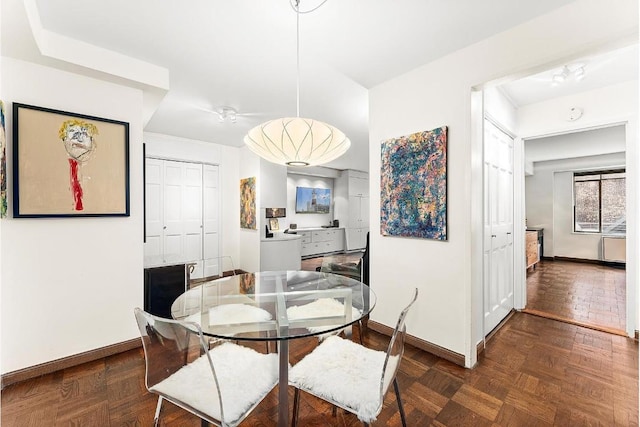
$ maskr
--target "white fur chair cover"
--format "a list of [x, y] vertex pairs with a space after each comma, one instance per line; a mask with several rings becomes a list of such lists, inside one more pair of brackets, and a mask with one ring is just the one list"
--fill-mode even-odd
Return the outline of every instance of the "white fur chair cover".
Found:
[[[386, 381], [381, 394], [380, 386], [384, 361], [386, 356], [386, 352], [373, 350], [337, 336], [329, 336], [289, 371], [289, 383], [293, 386], [341, 406], [356, 414], [361, 421], [369, 423], [374, 421], [382, 408], [381, 396], [385, 394], [390, 384], [392, 375]], [[386, 369], [393, 373], [398, 362], [398, 356], [391, 356]]]
[[[226, 304], [209, 308], [209, 326], [243, 323], [251, 323], [255, 322], [268, 321], [272, 319], [271, 314], [265, 310], [255, 306], [246, 304]], [[198, 312], [191, 315], [183, 320], [201, 324], [201, 313]]]
[[[252, 349], [231, 343], [225, 343], [215, 347], [209, 351], [217, 377], [222, 396], [225, 422], [232, 425], [254, 405], [262, 399], [278, 383], [278, 357], [276, 353], [264, 354], [257, 352]], [[153, 387], [151, 390], [186, 403], [196, 409], [207, 414], [214, 419], [221, 420], [221, 415], [215, 381], [207, 357], [203, 355]]]
[[[287, 317], [291, 320], [307, 319], [321, 317], [340, 316], [345, 313], [345, 308], [343, 303], [333, 298], [320, 298], [310, 303], [302, 305], [289, 307], [287, 310]], [[338, 325], [329, 326], [311, 326], [307, 328], [311, 333], [316, 333], [336, 327]], [[357, 308], [352, 307], [352, 319], [359, 318], [361, 313]], [[339, 331], [319, 335], [320, 341], [327, 337], [339, 333]]]

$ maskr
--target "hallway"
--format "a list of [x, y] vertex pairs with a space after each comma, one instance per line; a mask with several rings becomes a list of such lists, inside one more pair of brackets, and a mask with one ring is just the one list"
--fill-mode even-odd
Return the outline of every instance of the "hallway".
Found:
[[622, 268], [561, 260], [545, 260], [536, 265], [536, 270], [527, 272], [527, 305], [524, 311], [567, 322], [618, 334], [626, 335], [626, 271]]

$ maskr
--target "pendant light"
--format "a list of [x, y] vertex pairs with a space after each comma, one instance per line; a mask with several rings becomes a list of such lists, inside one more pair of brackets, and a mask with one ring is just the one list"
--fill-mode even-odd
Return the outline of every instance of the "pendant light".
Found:
[[250, 150], [259, 156], [271, 162], [289, 166], [309, 166], [320, 165], [331, 161], [343, 155], [349, 148], [351, 143], [344, 133], [333, 126], [320, 121], [308, 118], [301, 118], [299, 113], [300, 83], [299, 50], [299, 19], [300, 15], [299, 0], [295, 0], [296, 24], [297, 91], [296, 96], [297, 108], [295, 117], [286, 117], [268, 121], [257, 126], [250, 130], [244, 138], [244, 142]]

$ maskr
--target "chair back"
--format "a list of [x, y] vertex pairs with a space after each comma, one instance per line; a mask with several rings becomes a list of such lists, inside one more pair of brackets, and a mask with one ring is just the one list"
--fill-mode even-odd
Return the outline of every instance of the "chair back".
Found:
[[344, 257], [342, 256], [325, 255], [322, 259], [322, 263], [320, 267], [316, 268], [317, 271], [341, 275], [347, 277], [360, 281], [361, 279], [361, 271], [359, 263], [351, 262], [344, 262]]
[[359, 267], [361, 271], [361, 281], [368, 286], [370, 285], [369, 257], [369, 232], [367, 232], [366, 239], [366, 244], [364, 252], [362, 257], [359, 263]]
[[219, 392], [218, 382], [208, 350], [209, 348], [199, 324], [163, 318], [152, 315], [136, 307], [134, 311], [141, 336], [145, 357], [146, 368], [145, 381], [147, 389], [151, 391], [152, 388], [175, 373], [183, 367], [204, 355], [208, 357], [211, 370], [217, 389], [210, 392], [216, 392], [219, 401], [221, 414], [224, 418], [221, 396]]
[[389, 386], [396, 376], [404, 352], [404, 348], [406, 333], [406, 327], [405, 323], [406, 317], [410, 309], [417, 299], [418, 295], [418, 289], [416, 288], [411, 302], [401, 311], [395, 328], [389, 343], [383, 368], [380, 386], [380, 402], [383, 402], [385, 394]]
[[228, 256], [222, 256], [218, 257], [219, 269], [219, 274], [221, 277], [224, 275], [225, 269], [225, 265], [231, 268], [230, 269], [225, 271], [231, 271], [231, 275], [235, 276], [236, 275], [236, 271], [233, 259], [232, 257], [227, 255]]

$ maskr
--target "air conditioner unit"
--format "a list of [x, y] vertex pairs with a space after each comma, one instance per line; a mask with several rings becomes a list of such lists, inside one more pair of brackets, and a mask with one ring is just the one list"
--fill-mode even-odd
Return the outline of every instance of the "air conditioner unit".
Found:
[[626, 238], [623, 236], [602, 236], [602, 257], [603, 261], [611, 262], [615, 262], [626, 263]]

